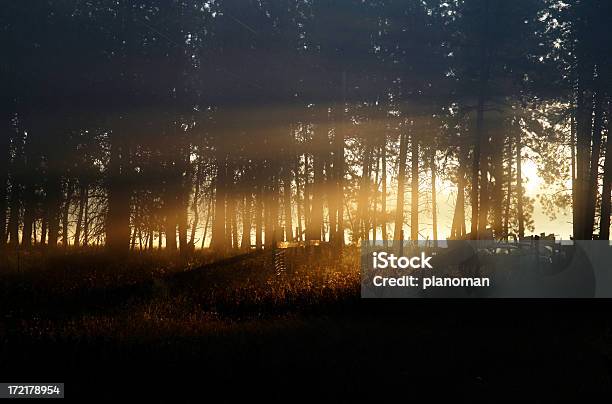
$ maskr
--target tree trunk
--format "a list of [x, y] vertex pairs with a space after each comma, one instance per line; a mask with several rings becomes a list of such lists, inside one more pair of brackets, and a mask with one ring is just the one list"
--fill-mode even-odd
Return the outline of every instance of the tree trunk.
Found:
[[344, 139], [343, 132], [344, 124], [342, 123], [339, 129], [335, 134], [334, 139], [335, 144], [334, 161], [334, 174], [336, 185], [336, 198], [334, 202], [336, 207], [335, 226], [336, 228], [335, 243], [339, 253], [344, 245], [344, 157]]
[[135, 223], [131, 233], [130, 250], [131, 251], [133, 252], [135, 248], [137, 235], [139, 226]]
[[275, 248], [278, 241], [279, 217], [279, 193], [278, 178], [274, 175], [272, 175], [271, 184], [269, 191], [270, 194], [268, 199], [269, 203], [267, 226], [265, 230], [266, 244], [267, 248]]
[[577, 192], [576, 169], [576, 134], [575, 109], [573, 103], [571, 105], [572, 108], [570, 120], [570, 140], [571, 162], [571, 189], [572, 211], [572, 217], [573, 233], [575, 238], [576, 232], [576, 224], [578, 220], [577, 207]]
[[9, 176], [11, 187], [9, 206], [8, 230], [9, 236], [9, 246], [16, 248], [19, 244], [19, 225], [22, 207], [22, 193], [24, 162], [24, 140], [22, 131], [14, 131], [15, 152], [11, 166]]
[[402, 239], [402, 233], [404, 221], [404, 210], [405, 190], [407, 149], [407, 142], [408, 134], [401, 134], [400, 137], [399, 164], [397, 192], [397, 197], [396, 212], [394, 228], [394, 240], [398, 241]]
[[[85, 203], [83, 223], [83, 246], [87, 247], [89, 243], [89, 187], [86, 187], [85, 192]], [[128, 226], [128, 230], [129, 232], [129, 228]]]
[[10, 139], [9, 139], [12, 127], [11, 122], [11, 116], [7, 114], [5, 122], [1, 125], [3, 129], [0, 133], [0, 247], [4, 246], [7, 240], [7, 229], [6, 225], [7, 215], [7, 201], [8, 191], [7, 187], [8, 183], [9, 157], [9, 149]]
[[411, 240], [416, 241], [419, 237], [419, 145], [414, 135], [411, 137]]
[[380, 182], [380, 149], [378, 149], [375, 168], [375, 172], [374, 177], [375, 177], [373, 193], [373, 204], [371, 212], [371, 220], [372, 236], [371, 240], [377, 240], [378, 216], [377, 214], [378, 208], [379, 180]]
[[479, 206], [478, 233], [480, 238], [489, 237], [488, 234], [487, 228], [489, 224], [489, 213], [491, 205], [491, 197], [489, 177], [490, 169], [490, 161], [489, 157], [490, 151], [490, 143], [487, 135], [483, 129], [481, 140], [482, 144], [480, 150], [481, 155], [480, 162], [480, 189]]
[[184, 256], [190, 253], [191, 248], [188, 242], [187, 234], [188, 230], [188, 217], [189, 201], [193, 183], [193, 177], [192, 166], [189, 161], [189, 155], [188, 148], [184, 144], [177, 150], [177, 157], [178, 161], [177, 166], [178, 182], [179, 186], [177, 190], [177, 211], [176, 215], [177, 219], [178, 235], [179, 246], [180, 254]]
[[246, 251], [250, 251], [251, 239], [251, 219], [252, 215], [251, 206], [251, 198], [252, 198], [250, 190], [247, 189], [243, 198], [242, 231], [242, 237], [241, 246], [242, 250]]
[[586, 205], [584, 223], [585, 228], [584, 233], [585, 239], [589, 240], [593, 239], [593, 234], [598, 187], [599, 169], [603, 123], [603, 113], [602, 108], [603, 98], [601, 90], [598, 90], [595, 96], [592, 141], [592, 145], [588, 184], [588, 191]]
[[60, 164], [56, 161], [59, 157], [55, 156], [53, 158], [53, 163], [49, 162], [49, 169], [48, 178], [46, 186], [46, 207], [45, 211], [48, 224], [48, 244], [53, 248], [57, 247], [57, 244], [59, 236], [61, 207], [62, 201], [62, 185], [60, 169]]
[[11, 190], [9, 206], [10, 205], [8, 224], [9, 245], [16, 248], [19, 244], [19, 226], [21, 206], [21, 196], [20, 185], [17, 180], [17, 176], [14, 172], [11, 179]]
[[512, 138], [510, 135], [507, 140], [506, 158], [508, 162], [507, 167], [506, 176], [505, 174], [506, 190], [504, 207], [503, 224], [503, 234], [505, 239], [508, 240], [509, 232], [509, 225], [511, 204], [512, 190], [512, 161], [513, 151]]
[[386, 248], [388, 242], [387, 223], [387, 150], [386, 148], [387, 138], [385, 134], [382, 147], [382, 179], [381, 202], [381, 228], [383, 244]]
[[296, 194], [295, 198], [296, 204], [297, 224], [295, 237], [296, 241], [303, 241], [302, 232], [302, 211], [303, 213], [302, 204], [302, 188], [300, 185], [301, 182], [299, 173], [299, 169], [300, 165], [298, 156], [296, 156], [295, 161], [295, 172]]
[[228, 224], [231, 226], [231, 245], [234, 250], [238, 250], [240, 248], [239, 243], [238, 237], [237, 220], [237, 203], [235, 195], [231, 195], [227, 203], [229, 222]]
[[437, 168], [436, 167], [435, 153], [436, 154], [435, 150], [433, 150], [431, 156], [431, 176], [432, 186], [431, 190], [432, 194], [432, 221], [433, 233], [434, 247], [438, 248], [438, 234], [437, 211], [436, 172]]
[[75, 226], [74, 246], [77, 247], [80, 245], [82, 228], [84, 208], [85, 208], [85, 199], [86, 185], [81, 183], [79, 193], [79, 207], [77, 217], [76, 228]]
[[585, 217], [585, 213], [587, 209], [587, 202], [589, 191], [588, 187], [590, 170], [589, 164], [590, 158], [592, 126], [593, 100], [592, 94], [589, 89], [593, 76], [593, 65], [581, 65], [578, 67], [579, 72], [577, 102], [577, 128], [576, 135], [577, 139], [576, 152], [576, 199], [575, 203], [576, 219], [574, 222], [574, 239], [581, 240], [587, 239]]
[[310, 234], [309, 234], [311, 226], [311, 217], [310, 213], [311, 205], [310, 200], [311, 186], [309, 182], [309, 176], [310, 168], [308, 154], [304, 152], [304, 172], [303, 177], [304, 181], [303, 194], [303, 206], [304, 218], [305, 240], [309, 239]]
[[359, 215], [358, 219], [359, 231], [359, 240], [367, 240], [369, 231], [369, 196], [370, 192], [372, 147], [370, 140], [366, 138], [365, 143], [365, 151], [362, 164], [362, 174], [360, 183], [358, 207]]
[[518, 236], [519, 240], [524, 237], [524, 223], [523, 200], [522, 171], [522, 155], [521, 132], [521, 128], [516, 128], [516, 154], [517, 188], [517, 209], [518, 231]]
[[344, 244], [344, 194], [345, 154], [344, 156], [345, 144], [344, 134], [346, 124], [345, 116], [346, 94], [347, 81], [346, 78], [346, 71], [342, 71], [342, 104], [340, 110], [339, 128], [334, 137], [335, 147], [334, 146], [335, 153], [334, 170], [337, 183], [337, 197], [336, 201], [337, 211], [336, 225], [337, 229], [337, 234], [336, 238], [338, 251], [340, 254]]
[[264, 192], [262, 183], [260, 182], [257, 186], [256, 204], [255, 211], [255, 216], [256, 238], [256, 249], [261, 250], [263, 246], [263, 223], [264, 203], [263, 198]]
[[69, 243], [69, 216], [70, 206], [72, 198], [73, 189], [74, 185], [72, 180], [68, 179], [67, 181], [65, 198], [62, 211], [62, 243], [64, 248], [68, 247]]
[[312, 188], [312, 199], [311, 222], [308, 228], [309, 240], [321, 240], [323, 221], [323, 198], [324, 194], [323, 161], [323, 157], [327, 134], [327, 127], [322, 123], [313, 136], [313, 160], [314, 182]]
[[503, 188], [505, 176], [503, 163], [504, 159], [504, 136], [498, 131], [492, 135], [490, 159], [491, 172], [493, 176], [494, 182], [491, 188], [492, 188], [491, 200], [492, 204], [491, 208], [493, 219], [493, 233], [495, 238], [501, 237], [503, 233], [503, 217], [504, 195]]
[[208, 233], [209, 222], [213, 212], [213, 194], [211, 190], [210, 195], [210, 197], [208, 202], [206, 220], [205, 222], [203, 235], [202, 237], [201, 248], [204, 249], [205, 245], [206, 238]]
[[481, 153], [481, 142], [484, 119], [484, 96], [482, 92], [478, 99], [475, 134], [472, 165], [471, 188], [471, 239], [476, 240], [478, 239], [479, 222], [479, 197], [480, 175]]
[[195, 246], [195, 240], [196, 232], [199, 221], [199, 209], [200, 185], [202, 178], [202, 164], [198, 159], [198, 163], [196, 167], [195, 184], [194, 194], [192, 207], [193, 215], [194, 215], [191, 228], [190, 240], [189, 243], [192, 247]]
[[293, 230], [292, 212], [291, 205], [291, 192], [292, 194], [291, 185], [291, 172], [287, 167], [285, 170], [284, 187], [283, 191], [284, 197], [284, 212], [285, 236], [285, 240], [290, 242], [294, 241]]
[[48, 222], [47, 218], [43, 213], [43, 217], [41, 219], [41, 228], [40, 241], [40, 245], [45, 245], [47, 236]]
[[35, 193], [34, 186], [32, 183], [32, 179], [29, 179], [24, 192], [24, 213], [22, 235], [21, 245], [24, 247], [28, 247], [31, 246], [32, 242], [33, 227], [35, 218]]
[[457, 194], [455, 208], [451, 230], [451, 239], [461, 239], [465, 234], [465, 183], [464, 174], [461, 167], [458, 178], [457, 189]]
[[610, 102], [609, 106], [607, 139], [606, 142], [605, 156], [603, 180], [600, 225], [599, 238], [603, 240], [609, 240], [610, 236], [610, 223], [612, 188], [612, 118], [612, 102]]

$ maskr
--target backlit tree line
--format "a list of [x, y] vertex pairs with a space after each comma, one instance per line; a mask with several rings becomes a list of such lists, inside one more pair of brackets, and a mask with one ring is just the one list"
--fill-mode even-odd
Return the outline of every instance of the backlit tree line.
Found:
[[[7, 3], [0, 19], [2, 48], [0, 158], [0, 243], [7, 247], [45, 246], [49, 248], [103, 246], [113, 251], [164, 249], [186, 253], [205, 246], [221, 251], [269, 248], [283, 241], [324, 241], [340, 247], [366, 239], [521, 238], [534, 231], [534, 200], [526, 195], [522, 161], [533, 155], [544, 183], [539, 202], [550, 216], [571, 209], [574, 239], [609, 238], [612, 185], [612, 93], [610, 49], [611, 4], [595, 1], [519, 0], [413, 0], [150, 0], [51, 0]], [[450, 184], [453, 207], [451, 229], [442, 229], [439, 218], [440, 184]]]

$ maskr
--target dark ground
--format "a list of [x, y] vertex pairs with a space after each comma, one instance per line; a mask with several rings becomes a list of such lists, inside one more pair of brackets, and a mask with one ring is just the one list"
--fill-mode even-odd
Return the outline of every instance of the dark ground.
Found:
[[[609, 397], [612, 389], [612, 302], [600, 300], [460, 300], [361, 300], [359, 295], [354, 258], [331, 266], [326, 257], [288, 257], [280, 270], [268, 253], [232, 258], [187, 271], [184, 264], [158, 258], [144, 258], [117, 265], [93, 253], [76, 262], [74, 256], [42, 259], [44, 269], [10, 273], [2, 278], [0, 370], [0, 381], [66, 382], [66, 396], [83, 402], [126, 395], [158, 401], [178, 401], [190, 397], [206, 401], [219, 392], [226, 398], [241, 396], [300, 401], [309, 397], [319, 401], [351, 401], [401, 395], [407, 402], [420, 395], [448, 395], [489, 401], [582, 399], [597, 392]], [[109, 275], [103, 282], [99, 270]], [[206, 256], [199, 261], [215, 261]]]

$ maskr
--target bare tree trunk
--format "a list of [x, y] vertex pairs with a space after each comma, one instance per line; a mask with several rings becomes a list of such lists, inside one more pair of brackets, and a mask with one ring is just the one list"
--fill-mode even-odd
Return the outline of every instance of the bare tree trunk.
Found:
[[263, 246], [263, 224], [264, 204], [263, 198], [264, 196], [264, 192], [262, 183], [260, 182], [257, 186], [257, 190], [255, 214], [256, 240], [256, 249], [261, 250]]
[[24, 140], [22, 131], [16, 131], [14, 134], [15, 149], [12, 163], [10, 169], [10, 177], [11, 189], [9, 201], [9, 216], [8, 221], [9, 245], [15, 248], [19, 245], [19, 225], [22, 208], [22, 188], [23, 182], [22, 173], [24, 169]]
[[296, 196], [297, 222], [297, 228], [296, 241], [303, 241], [302, 213], [303, 211], [302, 207], [303, 203], [302, 194], [300, 184], [301, 183], [299, 173], [299, 157], [296, 157], [295, 165], [296, 169], [295, 175], [296, 189]]
[[338, 208], [337, 203], [337, 182], [335, 176], [334, 160], [333, 149], [326, 154], [327, 158], [325, 169], [326, 175], [326, 183], [325, 187], [326, 191], [326, 196], [328, 211], [329, 235], [329, 241], [333, 246], [337, 246], [336, 237], [338, 236], [337, 225], [337, 212]]
[[432, 221], [433, 233], [434, 247], [438, 248], [438, 237], [437, 208], [436, 177], [436, 169], [437, 171], [435, 156], [436, 152], [437, 151], [433, 150], [431, 156], [431, 176], [432, 186], [431, 190], [432, 194]]
[[507, 164], [507, 169], [505, 177], [506, 181], [506, 188], [503, 224], [503, 233], [506, 240], [508, 240], [509, 230], [509, 224], [511, 203], [512, 191], [512, 167], [513, 153], [512, 136], [508, 136], [507, 143], [506, 155], [508, 163]]
[[72, 180], [68, 179], [67, 181], [65, 198], [62, 211], [62, 243], [64, 248], [68, 247], [69, 243], [69, 215], [70, 205], [72, 200], [72, 196], [74, 185]]
[[[266, 246], [271, 248], [275, 248], [278, 241], [279, 229], [279, 182], [277, 177], [274, 174], [271, 179], [269, 202], [270, 206], [268, 220], [270, 233], [267, 226], [266, 231]], [[268, 242], [268, 236], [270, 237]]]
[[212, 190], [211, 190], [207, 208], [207, 212], [203, 235], [202, 237], [201, 248], [203, 249], [205, 246], [205, 242], [207, 235], [209, 225], [209, 221], [212, 215], [214, 206], [213, 203], [213, 195]]
[[192, 210], [194, 215], [191, 228], [190, 240], [189, 243], [192, 247], [195, 246], [195, 237], [197, 228], [199, 221], [199, 208], [200, 186], [202, 174], [202, 165], [199, 159], [197, 164], [196, 169], [194, 192], [193, 202], [192, 206]]
[[576, 134], [575, 109], [573, 103], [572, 106], [573, 109], [571, 113], [570, 124], [570, 139], [571, 161], [571, 179], [572, 215], [573, 233], [575, 238], [576, 233], [577, 213], [577, 192], [576, 169]]
[[310, 173], [308, 154], [304, 152], [304, 172], [303, 176], [304, 180], [304, 186], [303, 191], [304, 195], [303, 199], [304, 221], [305, 235], [305, 239], [309, 239], [310, 235], [311, 222], [311, 218], [310, 211], [311, 207], [310, 200], [311, 186], [309, 183], [309, 171]]
[[612, 118], [612, 102], [609, 102], [608, 127], [606, 144], [604, 168], [602, 193], [601, 212], [599, 238], [603, 240], [609, 240], [610, 236], [610, 223], [612, 188]]
[[411, 240], [416, 241], [419, 237], [419, 145], [414, 135], [411, 137]]
[[60, 167], [57, 156], [53, 156], [50, 160], [48, 178], [46, 186], [46, 190], [47, 194], [45, 199], [46, 205], [44, 211], [44, 213], [48, 227], [48, 244], [53, 248], [57, 247], [57, 244], [59, 236], [61, 207], [62, 201], [62, 184], [60, 171]]
[[21, 199], [20, 184], [16, 180], [16, 176], [13, 172], [13, 177], [11, 180], [11, 190], [9, 206], [10, 205], [8, 224], [9, 241], [9, 245], [16, 247], [19, 245], [19, 226], [21, 206]]
[[387, 225], [387, 151], [386, 147], [387, 141], [387, 137], [385, 133], [382, 148], [382, 179], [381, 202], [381, 227], [382, 237], [383, 243], [386, 248], [388, 240]]
[[461, 239], [465, 234], [465, 183], [464, 176], [463, 172], [460, 172], [457, 187], [457, 194], [452, 226], [451, 231], [451, 238], [456, 239]]
[[313, 160], [314, 182], [312, 188], [312, 201], [311, 220], [310, 225], [307, 229], [310, 240], [321, 240], [323, 221], [323, 197], [324, 189], [323, 166], [323, 157], [327, 134], [327, 126], [321, 123], [313, 136]]
[[599, 164], [600, 160], [603, 123], [603, 115], [602, 106], [603, 100], [602, 91], [598, 90], [595, 95], [594, 108], [593, 130], [592, 139], [592, 146], [588, 184], [588, 190], [585, 213], [584, 225], [585, 227], [584, 233], [585, 239], [589, 240], [593, 239], [593, 232], [594, 226], [596, 205], [598, 192]]
[[293, 232], [292, 212], [291, 205], [291, 174], [290, 169], [286, 168], [285, 178], [283, 183], [284, 187], [283, 194], [284, 192], [284, 213], [285, 221], [284, 219], [285, 229], [285, 239], [288, 241], [294, 241]]
[[480, 167], [480, 192], [479, 209], [478, 230], [479, 238], [488, 237], [487, 228], [489, 224], [489, 215], [491, 204], [491, 194], [489, 178], [490, 168], [489, 151], [490, 153], [490, 144], [486, 135], [484, 135], [481, 140], [482, 141]]
[[248, 188], [243, 198], [242, 231], [242, 235], [241, 248], [246, 251], [250, 251], [251, 239], [251, 219], [252, 215], [251, 206], [251, 193]]
[[228, 216], [230, 220], [231, 232], [231, 244], [233, 249], [236, 250], [240, 249], [238, 237], [237, 220], [237, 202], [234, 194], [229, 199], [227, 206], [229, 211]]
[[466, 166], [468, 163], [468, 149], [466, 144], [462, 144], [460, 149], [459, 160], [459, 165], [457, 175], [457, 195], [454, 214], [453, 217], [453, 222], [451, 230], [451, 238], [456, 239], [460, 239], [466, 236], [465, 211], [465, 191], [467, 170]]
[[138, 230], [138, 226], [136, 224], [132, 230], [131, 235], [130, 247], [130, 251], [134, 251], [136, 243], [137, 234]]
[[341, 252], [342, 248], [344, 245], [344, 174], [345, 154], [344, 156], [345, 144], [344, 134], [346, 124], [345, 119], [345, 114], [344, 110], [346, 103], [346, 88], [347, 86], [346, 71], [342, 71], [342, 102], [339, 128], [334, 137], [335, 147], [335, 161], [334, 163], [335, 175], [337, 183], [337, 197], [336, 201], [337, 209], [337, 217], [336, 221], [337, 231], [337, 236], [336, 236], [338, 252]]
[[493, 176], [494, 182], [492, 186], [491, 200], [492, 204], [491, 208], [493, 219], [493, 229], [494, 237], [499, 238], [503, 233], [503, 215], [504, 195], [503, 191], [504, 175], [503, 156], [504, 158], [504, 138], [501, 133], [498, 131], [492, 135], [490, 159], [491, 172]]
[[577, 107], [577, 128], [576, 135], [577, 139], [576, 152], [576, 196], [575, 205], [576, 217], [574, 223], [574, 239], [581, 240], [587, 239], [585, 218], [586, 220], [587, 204], [590, 169], [589, 164], [590, 158], [592, 127], [593, 103], [593, 98], [592, 93], [589, 88], [593, 78], [593, 66], [588, 64], [584, 65], [580, 64], [578, 68], [579, 77], [578, 82]]
[[45, 214], [44, 213], [41, 219], [41, 230], [40, 241], [40, 245], [45, 245], [46, 241], [48, 225], [48, 220]]
[[373, 204], [371, 216], [372, 237], [371, 240], [377, 240], [377, 223], [378, 197], [379, 192], [380, 170], [380, 148], [378, 155], [377, 153], [375, 173], [374, 175], [375, 179], [373, 193]]
[[358, 207], [359, 215], [358, 221], [359, 223], [359, 240], [367, 240], [369, 231], [369, 197], [371, 182], [371, 169], [372, 147], [370, 140], [366, 138], [365, 143], [365, 152], [362, 165], [362, 174], [360, 183]]
[[24, 206], [24, 213], [22, 235], [21, 245], [25, 247], [31, 246], [32, 242], [33, 225], [35, 218], [35, 194], [33, 184], [31, 184], [31, 180], [29, 180], [24, 193], [25, 197]]
[[400, 134], [399, 166], [398, 177], [398, 188], [397, 195], [396, 214], [394, 228], [394, 240], [398, 241], [401, 240], [404, 221], [404, 207], [405, 193], [407, 146], [407, 142], [408, 134]]
[[[86, 187], [85, 192], [85, 203], [83, 223], [83, 246], [88, 246], [89, 240], [89, 187]], [[128, 229], [129, 231], [129, 226]]]
[[80, 245], [83, 219], [83, 215], [85, 207], [86, 199], [86, 184], [80, 184], [79, 197], [79, 208], [77, 216], [77, 220], [76, 224], [74, 240], [74, 246], [77, 247]]
[[9, 113], [5, 118], [5, 121], [2, 126], [3, 130], [0, 133], [0, 247], [4, 246], [7, 240], [7, 226], [6, 228], [7, 214], [8, 179], [9, 171], [9, 154], [10, 134], [12, 129], [11, 118], [12, 118]]
[[524, 238], [524, 223], [523, 200], [522, 171], [522, 154], [521, 133], [521, 129], [516, 127], [516, 154], [517, 188], [517, 201], [518, 231], [518, 235], [519, 239]]
[[482, 125], [483, 115], [482, 111], [484, 107], [482, 97], [479, 100], [479, 104], [477, 114], [476, 137], [474, 141], [474, 146], [472, 163], [471, 190], [471, 237], [474, 241], [478, 239], [479, 199], [480, 169], [480, 160], [481, 156], [480, 143], [480, 128]]

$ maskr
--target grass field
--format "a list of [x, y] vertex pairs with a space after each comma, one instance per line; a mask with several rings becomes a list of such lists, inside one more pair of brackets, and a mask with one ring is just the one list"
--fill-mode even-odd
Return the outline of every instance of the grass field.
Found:
[[610, 390], [612, 383], [612, 332], [611, 305], [604, 301], [413, 301], [361, 300], [359, 294], [359, 255], [349, 248], [340, 260], [319, 250], [286, 253], [282, 257], [266, 252], [222, 257], [201, 253], [188, 260], [159, 255], [135, 255], [118, 262], [96, 251], [47, 254], [37, 250], [18, 257], [7, 254], [2, 264], [0, 307], [0, 373], [3, 380], [43, 380], [67, 383], [67, 395], [116, 396], [118, 390], [157, 399], [221, 391], [225, 394], [261, 394], [284, 399], [289, 388], [301, 398], [312, 395], [324, 399], [378, 398], [399, 393], [406, 396], [447, 392], [493, 399], [502, 391], [524, 396], [529, 386], [551, 396]]

